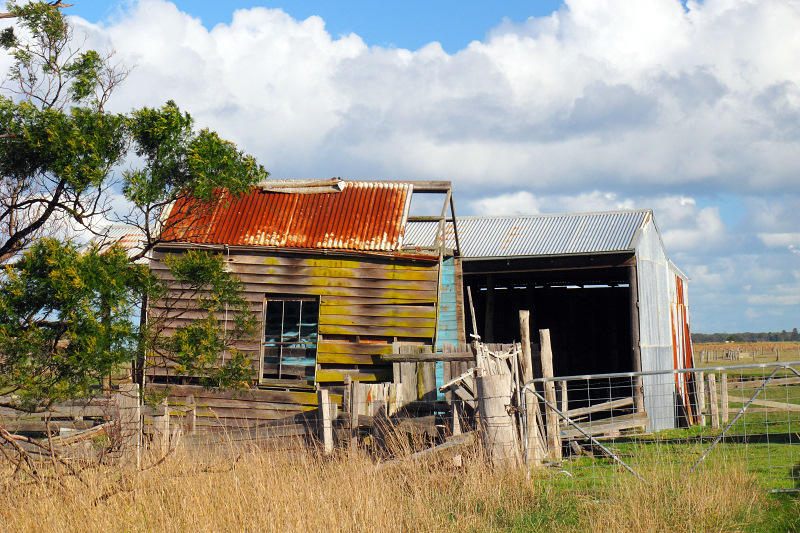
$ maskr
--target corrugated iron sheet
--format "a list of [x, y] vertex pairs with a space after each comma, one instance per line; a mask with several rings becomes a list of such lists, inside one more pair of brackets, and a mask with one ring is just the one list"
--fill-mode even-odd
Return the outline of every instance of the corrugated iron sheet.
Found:
[[[144, 233], [138, 228], [126, 225], [112, 225], [90, 240], [90, 244], [99, 244], [102, 251], [115, 244], [121, 245], [126, 251], [129, 257], [141, 252], [145, 241]], [[149, 261], [145, 258], [140, 258], [136, 263], [143, 264]]]
[[173, 207], [164, 226], [163, 237], [165, 241], [201, 244], [218, 244], [318, 249], [332, 249], [370, 251], [394, 251], [399, 250], [412, 187], [410, 183], [387, 182], [348, 182], [341, 192], [310, 194], [271, 192], [257, 188], [236, 198], [222, 197], [212, 205], [204, 204], [194, 199], [179, 200]]
[[[466, 259], [476, 258], [515, 257], [610, 252], [631, 250], [634, 233], [645, 224], [651, 212], [647, 210], [600, 213], [494, 217], [458, 217], [457, 224], [462, 256]], [[433, 246], [436, 233], [436, 224], [428, 222], [411, 222], [407, 225], [404, 245], [409, 246]], [[447, 229], [447, 247], [456, 247], [451, 223]]]

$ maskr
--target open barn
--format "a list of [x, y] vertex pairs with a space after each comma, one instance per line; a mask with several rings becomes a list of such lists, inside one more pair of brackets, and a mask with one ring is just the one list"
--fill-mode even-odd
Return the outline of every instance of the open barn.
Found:
[[[550, 329], [555, 376], [563, 376], [680, 369], [693, 367], [689, 327], [687, 277], [669, 260], [651, 210], [582, 214], [482, 217], [458, 217], [457, 222], [465, 293], [472, 301], [465, 307], [473, 309], [477, 333], [485, 342], [509, 342], [519, 339], [519, 310], [531, 310], [531, 330]], [[637, 391], [617, 391], [613, 396], [634, 396], [644, 401], [638, 407], [649, 414], [651, 420], [666, 421], [678, 419], [676, 411], [690, 405], [690, 385], [684, 377], [677, 380], [644, 375]], [[430, 243], [435, 237], [435, 227], [429, 222], [410, 223], [406, 243]], [[570, 402], [589, 401], [571, 393]], [[449, 243], [455, 243], [452, 233], [448, 235]]]

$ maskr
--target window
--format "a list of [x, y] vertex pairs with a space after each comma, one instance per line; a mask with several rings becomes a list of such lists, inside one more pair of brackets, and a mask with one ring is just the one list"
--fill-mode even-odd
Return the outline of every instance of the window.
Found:
[[289, 380], [300, 380], [310, 383], [314, 382], [318, 333], [319, 303], [316, 298], [300, 297], [277, 297], [267, 296], [265, 304], [263, 365], [262, 370], [262, 381], [274, 379]]

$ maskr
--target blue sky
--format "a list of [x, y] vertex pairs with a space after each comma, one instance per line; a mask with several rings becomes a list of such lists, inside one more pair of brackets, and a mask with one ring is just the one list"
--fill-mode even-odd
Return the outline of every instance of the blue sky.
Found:
[[[286, 2], [280, 3], [143, 0], [104, 2], [76, 0], [66, 12], [92, 48], [111, 52], [133, 70], [108, 104], [113, 111], [160, 105], [171, 98], [195, 117], [198, 126], [212, 128], [258, 158], [276, 178], [439, 179], [452, 181], [459, 215], [527, 214], [652, 208], [670, 258], [690, 277], [691, 326], [697, 332], [790, 330], [800, 326], [800, 51], [800, 0], [635, 0], [568, 0], [561, 2]], [[0, 56], [0, 72], [8, 67], [8, 59]]]
[[[510, 1], [440, 0], [427, 1], [411, 0], [402, 2], [348, 1], [335, 2], [328, 0], [266, 3], [262, 1], [220, 1], [199, 0], [174, 2], [182, 11], [199, 19], [208, 30], [220, 23], [229, 24], [235, 10], [263, 6], [281, 9], [296, 19], [303, 20], [311, 16], [319, 16], [324, 19], [327, 31], [334, 36], [356, 33], [371, 45], [392, 46], [415, 50], [433, 41], [439, 41], [446, 52], [453, 53], [475, 40], [482, 40], [487, 30], [501, 23], [504, 17], [516, 22], [521, 22], [532, 16], [547, 16], [559, 9], [563, 2], [551, 0]], [[115, 20], [130, 3], [93, 0], [74, 0], [74, 6], [64, 12], [80, 16], [91, 22]]]

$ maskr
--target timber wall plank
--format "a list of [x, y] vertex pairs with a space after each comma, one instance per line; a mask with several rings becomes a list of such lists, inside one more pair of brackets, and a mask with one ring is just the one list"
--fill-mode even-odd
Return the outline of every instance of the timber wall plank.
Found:
[[[430, 343], [436, 334], [439, 291], [439, 263], [431, 258], [412, 260], [387, 256], [366, 256], [356, 259], [332, 256], [306, 255], [269, 252], [232, 251], [224, 256], [231, 271], [238, 274], [244, 285], [244, 296], [254, 314], [261, 318], [265, 296], [318, 296], [320, 303], [318, 329], [320, 336], [317, 352], [316, 382], [341, 383], [347, 373], [356, 381], [391, 381], [391, 366], [380, 362], [380, 354], [391, 353], [391, 342], [398, 341]], [[261, 331], [249, 342], [239, 342], [236, 348], [250, 357], [257, 372], [261, 369]], [[169, 335], [178, 327], [187, 325], [204, 314], [194, 309], [183, 312], [163, 333]], [[159, 276], [170, 278], [162, 261], [165, 256], [163, 250], [156, 250], [150, 266]], [[162, 365], [150, 375], [171, 375], [170, 365]], [[157, 315], [165, 310], [156, 301], [151, 312]], [[325, 339], [330, 337], [345, 338], [350, 342], [331, 342]], [[180, 297], [179, 292], [173, 292], [172, 297]], [[448, 322], [454, 318], [449, 311]]]

